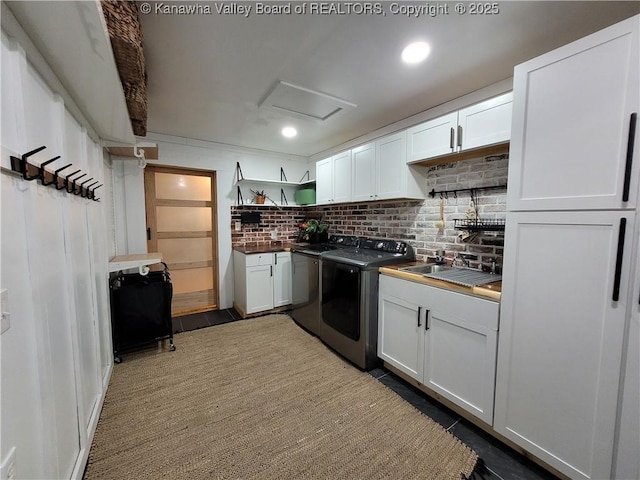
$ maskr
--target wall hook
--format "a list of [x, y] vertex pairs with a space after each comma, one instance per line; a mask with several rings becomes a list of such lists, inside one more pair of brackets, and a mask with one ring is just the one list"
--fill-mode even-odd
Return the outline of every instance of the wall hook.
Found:
[[78, 195], [79, 194], [83, 197], [87, 196], [83, 194], [83, 189], [84, 185], [93, 180], [94, 180], [92, 177], [88, 179], [81, 183], [79, 187], [80, 187], [78, 191], [74, 191], [74, 194]]
[[91, 187], [99, 183], [99, 181], [95, 181], [95, 182], [88, 185], [87, 186], [83, 193], [81, 193], [81, 196], [85, 198], [91, 198], [90, 195], [91, 191]]
[[44, 184], [45, 186], [49, 185], [53, 183], [53, 181], [49, 182], [47, 182], [46, 177], [46, 173], [47, 173], [44, 167], [49, 164], [61, 158], [60, 156], [56, 156], [56, 157], [42, 163], [39, 168], [39, 177], [43, 186]]
[[[94, 178], [89, 178], [78, 184], [80, 179], [87, 176], [86, 172], [72, 179], [73, 177], [81, 172], [81, 168], [63, 177], [59, 173], [73, 165], [67, 164], [53, 171], [53, 172], [46, 170], [46, 166], [60, 159], [62, 156], [56, 156], [37, 165], [27, 162], [28, 158], [47, 148], [46, 146], [41, 146], [18, 157], [10, 155], [11, 171], [19, 175], [25, 180], [30, 181], [39, 179], [43, 186], [48, 186], [52, 185], [58, 190], [64, 190], [69, 193], [98, 201], [95, 197], [95, 190], [100, 187], [96, 187], [92, 190], [89, 188], [99, 183], [96, 181], [88, 185]], [[142, 156], [144, 157], [144, 151], [140, 150]]]
[[30, 181], [40, 178], [40, 171], [38, 167], [33, 167], [38, 169], [38, 173], [30, 177], [28, 172], [30, 164], [26, 161], [29, 157], [45, 149], [47, 146], [41, 146], [22, 155], [20, 158], [11, 156], [10, 158], [11, 162], [11, 168], [12, 170], [21, 174], [24, 180]]
[[[86, 176], [86, 173], [83, 174], [77, 177], [72, 181], [69, 184], [69, 177], [72, 175], [67, 176], [67, 187], [66, 189], [67, 193], [75, 193], [75, 189], [76, 181], [85, 176]], [[80, 172], [82, 170], [78, 170], [76, 173]], [[69, 185], [71, 185], [71, 189], [69, 189]]]
[[91, 191], [91, 195], [92, 196], [88, 197], [95, 201], [99, 201], [101, 199], [99, 198], [95, 198], [95, 190], [96, 190], [104, 185], [102, 184], [100, 184]]
[[54, 185], [57, 190], [61, 190], [64, 186], [64, 182], [63, 180], [63, 185], [61, 188], [59, 185], [59, 172], [60, 172], [71, 166], [73, 164], [68, 164], [54, 171], [53, 175], [53, 179], [51, 183], [51, 184], [55, 184]]
[[[79, 169], [66, 176], [62, 182], [62, 185], [56, 184], [56, 189], [60, 190], [65, 189], [66, 189], [68, 184], [69, 178], [82, 171]], [[59, 169], [61, 170], [65, 168], [67, 168], [66, 167]], [[56, 174], [60, 171], [59, 170], [55, 172], [57, 173]]]

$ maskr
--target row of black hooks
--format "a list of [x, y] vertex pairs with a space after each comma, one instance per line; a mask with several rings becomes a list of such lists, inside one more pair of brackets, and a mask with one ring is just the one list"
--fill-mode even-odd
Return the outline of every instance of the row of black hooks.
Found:
[[467, 188], [447, 190], [437, 191], [433, 189], [429, 192], [429, 196], [432, 198], [439, 194], [440, 199], [448, 199], [450, 193], [455, 197], [453, 198], [458, 198], [458, 193], [468, 192], [474, 200], [477, 196], [478, 191], [494, 190], [498, 189], [502, 190], [507, 188], [506, 183], [505, 185], [487, 186], [483, 187]]
[[39, 180], [42, 185], [55, 187], [58, 190], [64, 190], [68, 193], [81, 196], [81, 197], [96, 201], [101, 200], [95, 196], [95, 191], [103, 185], [92, 178], [87, 178], [87, 173], [82, 173], [81, 169], [76, 170], [71, 173], [61, 175], [60, 173], [72, 167], [71, 163], [63, 166], [53, 171], [46, 170], [45, 167], [62, 158], [57, 156], [38, 165], [33, 164], [28, 162], [28, 158], [46, 149], [46, 146], [42, 146], [17, 157], [11, 156], [11, 170], [20, 174], [24, 180], [30, 181]]

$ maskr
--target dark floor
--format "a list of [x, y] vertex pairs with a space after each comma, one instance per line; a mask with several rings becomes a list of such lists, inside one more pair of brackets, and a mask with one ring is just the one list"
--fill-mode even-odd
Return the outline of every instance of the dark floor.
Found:
[[210, 311], [206, 312], [182, 316], [172, 318], [173, 329], [173, 333], [177, 333], [194, 330], [201, 328], [227, 323], [241, 319], [240, 315], [232, 308], [231, 309]]
[[[484, 461], [489, 472], [482, 475], [482, 480], [557, 480], [557, 477], [551, 474], [512, 449], [506, 446], [446, 407], [384, 368], [377, 368], [367, 372], [372, 376], [395, 392], [419, 410], [441, 425], [475, 451]], [[182, 332], [230, 322], [241, 319], [238, 313], [233, 309], [208, 312], [173, 318], [174, 333]]]

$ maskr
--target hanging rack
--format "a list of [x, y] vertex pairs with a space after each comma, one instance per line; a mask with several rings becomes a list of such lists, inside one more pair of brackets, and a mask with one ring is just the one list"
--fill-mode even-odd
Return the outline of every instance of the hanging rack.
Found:
[[491, 186], [470, 188], [456, 189], [436, 191], [433, 189], [427, 194], [432, 198], [439, 194], [441, 199], [444, 198], [449, 199], [448, 194], [453, 194], [456, 199], [459, 193], [468, 192], [474, 201], [476, 197], [478, 191], [494, 190], [501, 189], [506, 189], [508, 185], [504, 184], [505, 185]]
[[99, 183], [96, 181], [87, 185], [93, 178], [86, 179], [81, 183], [76, 183], [88, 174], [83, 172], [81, 176], [75, 176], [83, 171], [79, 169], [63, 177], [58, 174], [73, 165], [71, 163], [63, 166], [51, 172], [45, 169], [46, 166], [60, 159], [62, 156], [56, 156], [38, 165], [33, 164], [28, 161], [29, 158], [47, 148], [45, 146], [41, 146], [24, 154], [19, 157], [14, 156], [10, 156], [11, 172], [20, 176], [27, 181], [40, 180], [41, 184], [45, 186], [52, 186], [58, 190], [64, 190], [68, 193], [81, 196], [81, 197], [96, 201], [101, 200], [95, 196], [95, 191], [103, 185], [94, 186]]

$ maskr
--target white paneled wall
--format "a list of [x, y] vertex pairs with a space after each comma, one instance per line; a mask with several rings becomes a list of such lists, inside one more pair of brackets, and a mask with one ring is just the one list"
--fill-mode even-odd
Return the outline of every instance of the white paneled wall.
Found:
[[[111, 370], [112, 357], [109, 316], [107, 265], [108, 253], [107, 217], [104, 206], [110, 199], [97, 202], [3, 172], [0, 176], [2, 227], [1, 233], [0, 288], [8, 290], [9, 303], [2, 308], [11, 314], [11, 327], [0, 335], [1, 379], [1, 402], [0, 461], [4, 461], [11, 449], [15, 447], [15, 478], [81, 478]], [[57, 92], [52, 91], [39, 74], [28, 62], [22, 47], [2, 33], [2, 87], [1, 164], [4, 169], [10, 168], [9, 155], [16, 156], [43, 145], [48, 147], [28, 160], [37, 165], [60, 154], [62, 158], [48, 167], [52, 170], [68, 163], [74, 164], [65, 173], [80, 169], [95, 180], [104, 183], [104, 167], [102, 150], [68, 111]]]

